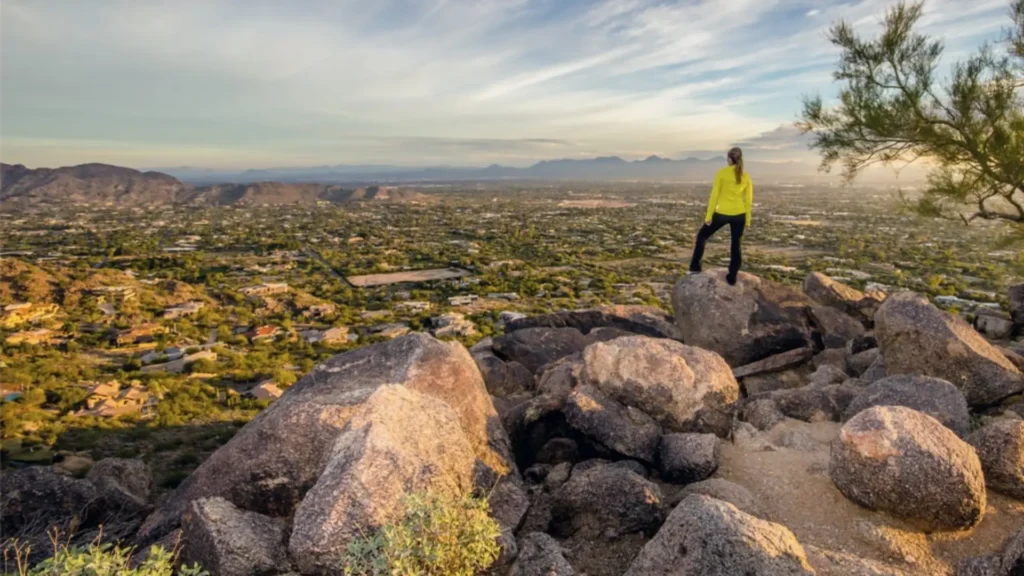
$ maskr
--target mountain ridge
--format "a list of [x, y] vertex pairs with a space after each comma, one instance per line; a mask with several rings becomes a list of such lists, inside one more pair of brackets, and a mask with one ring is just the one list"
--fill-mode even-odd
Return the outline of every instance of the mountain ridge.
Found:
[[17, 204], [68, 203], [176, 204], [183, 203], [214, 205], [248, 204], [253, 205], [267, 205], [322, 202], [341, 203], [360, 201], [422, 201], [430, 198], [413, 190], [379, 186], [348, 188], [335, 184], [261, 181], [238, 183], [223, 183], [206, 186], [198, 186], [183, 182], [171, 175], [156, 171], [143, 171], [106, 164], [93, 163], [57, 168], [32, 169], [20, 164], [0, 164], [0, 202]]

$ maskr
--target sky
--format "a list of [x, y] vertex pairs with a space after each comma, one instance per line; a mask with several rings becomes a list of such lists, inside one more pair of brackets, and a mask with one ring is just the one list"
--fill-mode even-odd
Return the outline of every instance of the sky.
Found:
[[[139, 167], [182, 166], [225, 169], [353, 164], [478, 166], [494, 163], [520, 166], [544, 159], [618, 155], [631, 160], [653, 154], [672, 158], [719, 155], [734, 143], [743, 144], [746, 158], [773, 161], [812, 158], [793, 126], [804, 94], [835, 95], [831, 72], [838, 55], [825, 36], [829, 24], [843, 18], [864, 34], [874, 33], [891, 0], [93, 0], [1, 0], [0, 5], [0, 159], [35, 167], [100, 162]], [[945, 39], [947, 60], [963, 57], [982, 41], [997, 39], [1008, 22], [1008, 0], [928, 0], [922, 30]]]

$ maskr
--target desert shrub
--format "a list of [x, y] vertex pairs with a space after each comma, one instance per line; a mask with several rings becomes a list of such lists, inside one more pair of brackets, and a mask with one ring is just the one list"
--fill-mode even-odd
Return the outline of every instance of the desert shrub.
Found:
[[500, 533], [499, 525], [488, 515], [489, 507], [486, 500], [467, 496], [455, 497], [427, 492], [410, 495], [403, 500], [404, 513], [401, 519], [381, 529], [379, 533], [353, 540], [348, 547], [345, 559], [345, 575], [356, 576], [473, 576], [490, 566], [498, 557], [499, 549], [496, 540]]
[[99, 539], [86, 546], [72, 546], [59, 542], [54, 537], [54, 548], [53, 555], [32, 567], [28, 566], [29, 549], [13, 543], [4, 550], [4, 574], [11, 576], [208, 576], [208, 572], [204, 571], [196, 564], [189, 566], [181, 566], [176, 570], [177, 553], [158, 546], [153, 546], [144, 560], [137, 567], [131, 568], [133, 548], [116, 546], [110, 543], [102, 543]]

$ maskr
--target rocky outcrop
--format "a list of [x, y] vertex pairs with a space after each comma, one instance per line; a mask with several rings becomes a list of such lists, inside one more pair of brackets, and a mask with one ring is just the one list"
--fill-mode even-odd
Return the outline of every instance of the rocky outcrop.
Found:
[[922, 297], [910, 292], [902, 292], [889, 297], [876, 314], [876, 332], [888, 375], [903, 374], [920, 374], [945, 379], [959, 388], [971, 406], [984, 406], [993, 404], [1011, 395], [1024, 391], [1024, 375], [1000, 352], [959, 317], [941, 311]]
[[624, 456], [638, 459], [651, 463], [655, 460], [662, 431], [658, 423], [645, 413], [635, 408], [624, 406], [612, 400], [594, 386], [580, 386], [569, 394], [565, 407], [565, 417], [571, 427], [604, 446]]
[[765, 397], [744, 403], [739, 415], [741, 421], [749, 423], [759, 430], [764, 431], [769, 430], [777, 424], [785, 420], [786, 417], [771, 398]]
[[911, 576], [911, 574], [889, 564], [856, 556], [848, 553], [824, 549], [813, 546], [805, 547], [809, 564], [813, 567], [817, 576]]
[[565, 560], [558, 542], [550, 536], [541, 532], [533, 532], [523, 537], [519, 544], [520, 552], [508, 576], [574, 576], [575, 573], [570, 564]]
[[809, 348], [799, 348], [773, 355], [768, 357], [733, 369], [733, 375], [737, 378], [744, 378], [785, 371], [803, 365], [814, 356], [814, 351]]
[[283, 522], [256, 513], [239, 510], [224, 498], [210, 498], [193, 501], [183, 523], [182, 540], [185, 544], [181, 554], [183, 562], [187, 564], [197, 563], [204, 569], [218, 576], [270, 576], [287, 571], [289, 566], [286, 546], [287, 530]]
[[583, 350], [590, 343], [580, 331], [574, 328], [556, 328], [538, 327], [536, 328], [526, 328], [505, 334], [494, 339], [493, 344], [494, 353], [500, 358], [506, 361], [514, 361], [524, 365], [532, 374], [537, 374], [542, 367], [550, 363]]
[[1024, 528], [1007, 537], [999, 550], [990, 554], [961, 560], [957, 566], [956, 576], [1019, 576], [1024, 573]]
[[981, 463], [987, 488], [1024, 500], [1024, 420], [1003, 419], [990, 423], [968, 436], [966, 440], [975, 450]]
[[970, 528], [981, 520], [986, 504], [986, 494], [981, 465], [973, 449], [931, 416], [900, 406], [878, 406], [860, 412], [845, 424], [831, 446], [829, 473], [836, 486], [851, 500], [868, 508], [885, 511], [913, 522], [928, 530], [958, 530]]
[[493, 396], [505, 396], [513, 394], [532, 391], [536, 386], [533, 374], [523, 365], [515, 361], [505, 362], [489, 351], [472, 353], [473, 358], [482, 375], [487, 391]]
[[1008, 291], [1009, 311], [1016, 330], [1018, 334], [1024, 333], [1024, 283], [1014, 285], [1009, 287]]
[[730, 503], [741, 511], [751, 515], [764, 518], [765, 514], [762, 507], [748, 489], [733, 482], [719, 478], [710, 478], [705, 480], [686, 485], [679, 493], [679, 501], [692, 494], [703, 495]]
[[899, 375], [881, 379], [866, 387], [849, 405], [843, 414], [843, 421], [848, 420], [863, 410], [876, 406], [902, 406], [930, 415], [962, 438], [966, 436], [970, 429], [970, 413], [963, 395], [950, 383], [940, 379], [925, 376]]
[[683, 276], [675, 286], [672, 299], [676, 322], [685, 343], [719, 353], [732, 366], [742, 366], [788, 350], [811, 347], [813, 343], [812, 331], [808, 318], [811, 301], [798, 291], [745, 273], [740, 273], [736, 285], [732, 287], [725, 281], [725, 270], [715, 270], [699, 274]]
[[818, 303], [835, 309], [856, 318], [869, 327], [873, 321], [875, 312], [881, 304], [881, 300], [875, 295], [867, 295], [851, 287], [836, 281], [824, 274], [817, 272], [813, 272], [804, 281], [804, 292], [813, 300]]
[[741, 511], [731, 504], [702, 495], [690, 495], [674, 509], [653, 539], [645, 545], [628, 570], [625, 576], [652, 576], [687, 575], [728, 576], [745, 574], [770, 576], [813, 575], [814, 571], [808, 563], [804, 550], [793, 534], [783, 526], [762, 520]]
[[881, 358], [881, 351], [877, 348], [871, 348], [852, 354], [847, 357], [846, 366], [848, 371], [856, 376], [860, 376], [867, 372], [872, 365]]
[[96, 488], [100, 494], [108, 503], [109, 507], [133, 514], [141, 513], [150, 510], [149, 500], [153, 481], [150, 469], [143, 461], [136, 459], [106, 458], [93, 465], [86, 477]]
[[584, 364], [580, 377], [582, 382], [592, 385], [620, 404], [636, 408], [652, 417], [668, 430], [686, 430], [702, 409], [714, 409], [732, 404], [739, 399], [739, 387], [728, 366], [720, 356], [711, 352], [669, 340], [638, 337], [624, 337], [605, 343], [597, 343], [587, 347], [583, 355]]
[[662, 436], [659, 454], [660, 471], [663, 478], [671, 482], [687, 484], [704, 480], [712, 475], [718, 469], [721, 449], [718, 437], [712, 434], [679, 433]]
[[61, 474], [48, 467], [34, 466], [13, 471], [3, 476], [0, 494], [0, 532], [5, 537], [43, 536], [52, 527], [59, 527], [63, 533], [68, 533], [75, 528], [95, 526], [104, 517], [105, 511], [98, 489], [88, 480], [71, 478]]
[[244, 427], [232, 439], [203, 462], [148, 520], [139, 535], [140, 545], [151, 542], [176, 527], [189, 502], [200, 498], [220, 496], [242, 509], [274, 516], [289, 516], [321, 476], [350, 420], [378, 388], [385, 385], [400, 385], [449, 405], [456, 415], [463, 432], [481, 466], [477, 469], [493, 478], [513, 469], [508, 439], [472, 358], [460, 344], [442, 342], [422, 334], [412, 334], [336, 356], [317, 367]]
[[501, 551], [496, 564], [500, 566], [508, 564], [518, 555], [518, 548], [515, 535], [522, 524], [530, 505], [530, 501], [522, 482], [516, 475], [510, 475], [501, 479], [491, 490], [487, 498], [491, 517], [497, 521], [501, 531], [498, 541]]
[[808, 386], [821, 387], [838, 384], [841, 384], [849, 379], [849, 375], [843, 370], [831, 364], [825, 364], [815, 370], [808, 378]]
[[506, 333], [514, 332], [523, 329], [540, 327], [555, 328], [575, 328], [586, 336], [596, 329], [609, 328], [621, 330], [628, 333], [656, 338], [680, 339], [679, 329], [672, 323], [672, 318], [657, 308], [647, 306], [619, 305], [572, 311], [565, 311], [522, 318], [508, 323], [505, 328]]
[[782, 390], [753, 396], [751, 400], [759, 400], [765, 398], [772, 400], [779, 411], [786, 416], [807, 422], [838, 421], [851, 402], [861, 393], [861, 388], [844, 384], [817, 387], [807, 386], [801, 388]]
[[571, 478], [556, 491], [552, 505], [552, 527], [556, 535], [570, 535], [578, 533], [591, 537], [619, 536], [637, 532], [653, 533], [663, 521], [665, 512], [664, 499], [659, 487], [632, 471], [622, 467], [607, 465], [597, 465], [590, 468], [578, 470], [574, 468]]
[[344, 567], [338, 563], [349, 541], [358, 536], [371, 533], [401, 515], [403, 494], [419, 492], [460, 495], [472, 489], [474, 459], [472, 447], [463, 433], [457, 414], [445, 402], [403, 386], [389, 385], [378, 388], [350, 420], [336, 441], [334, 450], [319, 480], [306, 494], [295, 512], [289, 549], [303, 572], [340, 572]]
[[822, 345], [826, 348], [845, 348], [849, 342], [864, 335], [865, 329], [862, 323], [850, 316], [836, 309], [827, 306], [817, 305], [812, 305], [809, 312], [811, 322], [821, 337]]

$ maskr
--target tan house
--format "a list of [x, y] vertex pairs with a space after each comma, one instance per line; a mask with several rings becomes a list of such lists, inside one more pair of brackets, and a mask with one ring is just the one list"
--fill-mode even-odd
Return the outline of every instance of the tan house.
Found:
[[251, 398], [259, 400], [273, 400], [279, 398], [283, 393], [275, 382], [269, 380], [259, 383], [244, 394]]
[[117, 331], [114, 337], [115, 343], [120, 346], [154, 341], [155, 335], [164, 331], [163, 327], [155, 323], [145, 323], [123, 330]]
[[247, 296], [264, 296], [289, 292], [289, 284], [282, 282], [270, 282], [244, 288], [240, 289], [241, 293]]
[[16, 303], [4, 307], [4, 313], [0, 322], [0, 327], [5, 328], [13, 328], [27, 323], [38, 322], [53, 317], [59, 310], [58, 304], [44, 303]]

